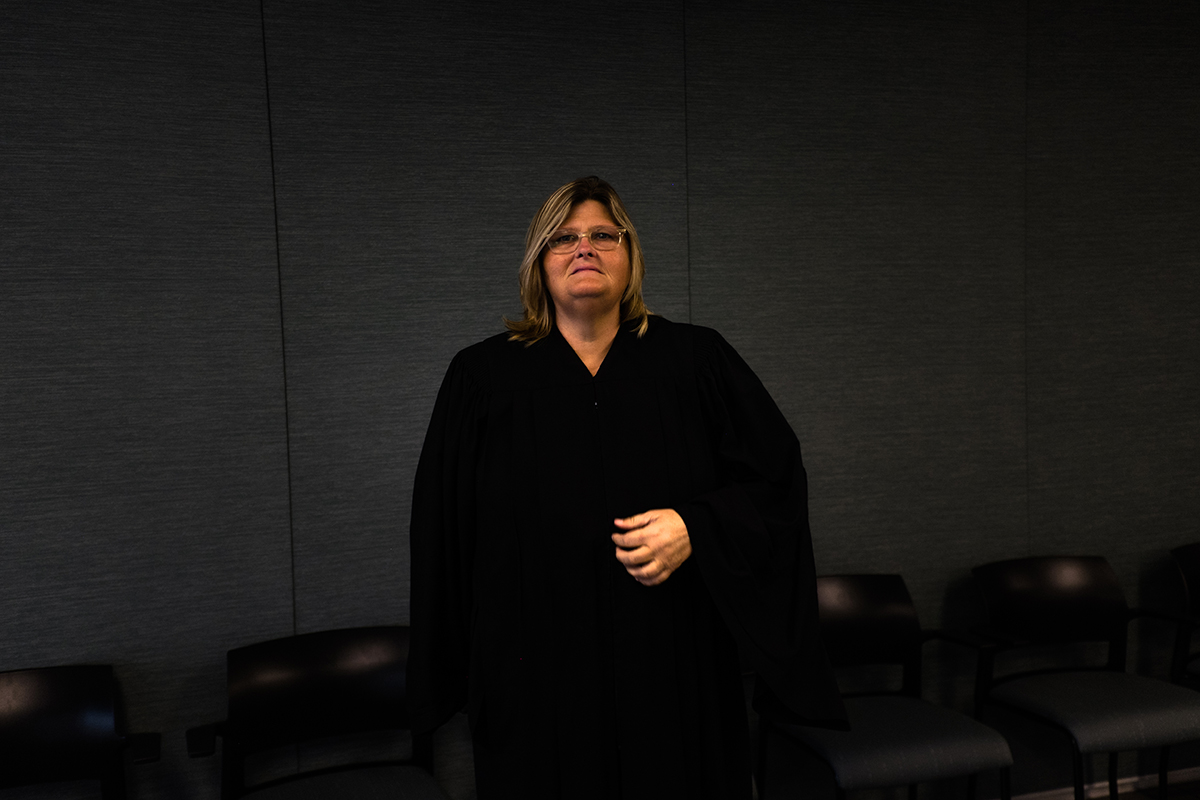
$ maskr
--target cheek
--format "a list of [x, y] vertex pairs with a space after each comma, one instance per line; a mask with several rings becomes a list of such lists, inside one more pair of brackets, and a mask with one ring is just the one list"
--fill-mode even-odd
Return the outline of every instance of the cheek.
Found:
[[556, 281], [561, 279], [562, 271], [562, 266], [552, 257], [549, 256], [544, 259], [541, 267], [541, 271], [544, 283], [548, 286], [553, 285]]
[[624, 273], [624, 283], [627, 287], [632, 279], [632, 265], [630, 260], [627, 257], [623, 265]]
[[552, 259], [548, 258], [544, 260], [540, 269], [544, 288], [552, 302], [557, 298], [564, 280], [562, 266], [556, 265]]

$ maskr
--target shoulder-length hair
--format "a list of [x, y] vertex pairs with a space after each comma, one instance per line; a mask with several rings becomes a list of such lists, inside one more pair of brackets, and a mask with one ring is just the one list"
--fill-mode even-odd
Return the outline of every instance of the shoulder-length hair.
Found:
[[594, 200], [605, 206], [616, 224], [625, 229], [631, 264], [630, 280], [620, 301], [621, 323], [638, 320], [637, 335], [643, 337], [648, 327], [648, 312], [642, 296], [642, 285], [645, 269], [643, 254], [637, 233], [621, 200], [611, 185], [596, 176], [589, 176], [568, 183], [556, 190], [543, 204], [531, 222], [526, 237], [525, 254], [518, 273], [520, 297], [524, 315], [518, 320], [503, 319], [511, 333], [509, 339], [531, 344], [548, 335], [553, 330], [555, 310], [547, 288], [542, 265], [546, 242], [579, 203]]

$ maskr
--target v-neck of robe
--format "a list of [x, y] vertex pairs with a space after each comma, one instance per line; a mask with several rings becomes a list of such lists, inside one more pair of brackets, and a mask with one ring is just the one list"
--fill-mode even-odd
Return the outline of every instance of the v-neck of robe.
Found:
[[565, 338], [556, 325], [551, 335], [556, 338], [575, 363], [582, 376], [586, 376], [589, 381], [599, 380], [602, 376], [606, 377], [612, 370], [611, 364], [613, 360], [614, 351], [618, 349], [622, 334], [626, 333], [626, 325], [622, 323], [594, 376], [584, 361]]

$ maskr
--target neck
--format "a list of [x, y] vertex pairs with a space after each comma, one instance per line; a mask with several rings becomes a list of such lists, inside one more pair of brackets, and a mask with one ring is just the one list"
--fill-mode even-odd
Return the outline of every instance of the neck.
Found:
[[592, 374], [595, 375], [608, 352], [620, 326], [619, 309], [613, 309], [612, 312], [599, 316], [581, 316], [565, 315], [556, 311], [556, 324], [560, 332]]

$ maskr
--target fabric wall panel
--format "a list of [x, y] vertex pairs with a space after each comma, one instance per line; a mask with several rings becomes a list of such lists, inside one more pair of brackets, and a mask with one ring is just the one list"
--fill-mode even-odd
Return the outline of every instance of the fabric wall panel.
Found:
[[[164, 731], [164, 763], [135, 770], [135, 797], [215, 798], [217, 763], [184, 758], [182, 728], [221, 716], [225, 649], [291, 632], [407, 619], [407, 497], [435, 391], [451, 355], [516, 313], [515, 274], [526, 224], [542, 198], [565, 180], [594, 172], [611, 180], [627, 200], [647, 250], [647, 301], [655, 312], [719, 328], [758, 371], [799, 433], [810, 472], [818, 566], [824, 571], [902, 571], [928, 625], [971, 619], [969, 565], [1024, 553], [1098, 551], [1113, 560], [1133, 601], [1166, 599], [1166, 549], [1194, 538], [1197, 497], [1197, 202], [1197, 11], [1175, 3], [1062, 3], [930, 4], [783, 4], [551, 5], [266, 4], [265, 34], [258, 7], [64, 3], [6, 5], [0, 13], [0, 231], [0, 530], [7, 552], [0, 570], [0, 669], [76, 661], [116, 662], [135, 728]], [[457, 723], [438, 757], [456, 796], [470, 797], [470, 759]], [[1046, 764], [1027, 766], [1017, 791], [1054, 788], [1067, 780]], [[289, 534], [289, 436], [296, 536]], [[962, 699], [951, 668], [942, 699]], [[1154, 669], [1153, 647], [1137, 656]]]
[[[1072, 552], [1084, 546], [1111, 558], [1132, 598], [1171, 547], [1195, 540], [1200, 498], [1200, 418], [1196, 411], [1200, 377], [1200, 281], [1196, 253], [1200, 251], [1200, 150], [1200, 57], [1196, 48], [1200, 12], [1194, 6], [1165, 3], [1084, 5], [1062, 2], [1044, 4], [1032, 20], [1030, 45], [1029, 128], [1029, 418], [1031, 535], [1035, 552]], [[1163, 583], [1152, 581], [1144, 602], [1165, 601]]]
[[[1023, 326], [1023, 3], [998, 3], [966, 13], [943, 7], [916, 12], [885, 3], [778, 6], [768, 13], [749, 15], [727, 4], [688, 4], [688, 114], [693, 320], [721, 329], [760, 374], [801, 438], [810, 475], [811, 516], [820, 571], [887, 571], [904, 573], [928, 625], [942, 618], [947, 582], [962, 580], [970, 565], [1025, 548]], [[946, 620], [962, 619], [963, 610], [949, 607]]]
[[231, 2], [178, 9], [143, 3], [115, 5], [8, 3], [0, 16], [0, 117], [4, 141], [0, 278], [0, 530], [6, 549], [0, 565], [0, 670], [67, 663], [113, 662], [123, 687], [131, 727], [164, 733], [164, 762], [135, 770], [135, 797], [206, 797], [205, 767], [184, 758], [182, 729], [223, 714], [225, 650], [250, 641], [291, 632], [292, 627], [283, 378], [259, 19], [255, 10]]
[[455, 351], [502, 329], [500, 315], [518, 313], [515, 277], [527, 224], [542, 200], [557, 186], [580, 175], [599, 174], [612, 182], [629, 202], [652, 264], [647, 286], [651, 307], [679, 318], [687, 313], [681, 8], [677, 6], [584, 8], [532, 3], [513, 7], [457, 2], [429, 5], [359, 2], [313, 8], [268, 2], [266, 23], [278, 192], [296, 524], [297, 603], [300, 629], [407, 620], [407, 531], [412, 477], [438, 384]]

